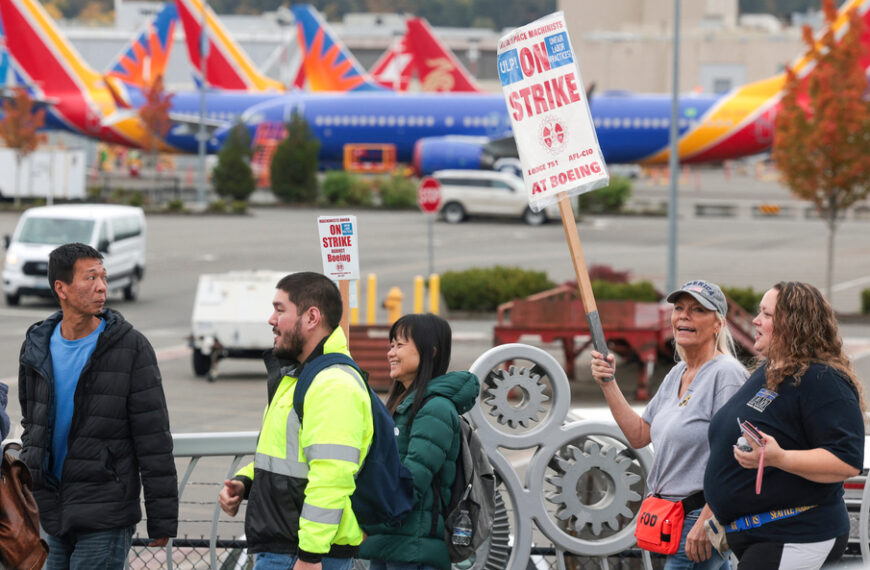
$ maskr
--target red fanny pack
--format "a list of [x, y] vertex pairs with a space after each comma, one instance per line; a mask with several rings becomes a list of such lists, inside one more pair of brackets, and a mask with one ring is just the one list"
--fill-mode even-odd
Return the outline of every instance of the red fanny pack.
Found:
[[643, 502], [639, 511], [635, 532], [638, 547], [648, 551], [669, 555], [676, 553], [679, 547], [685, 515], [683, 504], [681, 501], [674, 502], [649, 495]]

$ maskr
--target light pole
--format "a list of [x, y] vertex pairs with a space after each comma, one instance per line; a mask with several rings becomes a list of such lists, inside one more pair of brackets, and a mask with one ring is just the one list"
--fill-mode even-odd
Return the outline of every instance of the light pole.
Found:
[[204, 208], [206, 204], [206, 143], [207, 137], [205, 125], [206, 105], [206, 64], [208, 48], [208, 41], [206, 12], [207, 0], [202, 0], [201, 27], [201, 35], [199, 39], [200, 53], [200, 118], [198, 138], [199, 176], [197, 195], [197, 200], [200, 206]]
[[679, 116], [679, 54], [680, 10], [681, 0], [674, 0], [673, 49], [673, 69], [672, 102], [670, 129], [670, 151], [669, 155], [670, 189], [668, 216], [669, 221], [667, 291], [672, 291], [676, 289], [677, 259], [677, 215], [679, 152], [678, 148], [679, 134], [678, 126]]

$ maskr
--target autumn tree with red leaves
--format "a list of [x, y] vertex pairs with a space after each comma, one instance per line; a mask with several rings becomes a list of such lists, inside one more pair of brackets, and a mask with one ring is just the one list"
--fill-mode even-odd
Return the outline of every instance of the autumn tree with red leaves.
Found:
[[809, 48], [809, 59], [816, 64], [806, 77], [800, 77], [792, 69], [787, 69], [786, 85], [775, 125], [775, 133], [772, 157], [785, 182], [797, 197], [811, 201], [828, 226], [828, 250], [826, 284], [826, 295], [831, 299], [832, 289], [835, 234], [839, 220], [846, 208], [868, 196], [870, 189], [870, 103], [867, 98], [868, 83], [864, 70], [868, 55], [860, 40], [865, 25], [854, 9], [848, 15], [849, 29], [838, 42], [832, 29], [837, 13], [833, 0], [822, 0], [827, 31], [817, 43], [808, 26], [804, 26], [803, 37]]
[[8, 147], [14, 150], [16, 154], [15, 204], [20, 204], [20, 194], [21, 164], [25, 157], [37, 149], [40, 143], [44, 142], [44, 136], [37, 131], [45, 124], [45, 109], [34, 109], [34, 101], [23, 87], [14, 87], [12, 97], [4, 99], [2, 106], [3, 116], [0, 120], [0, 136]]
[[157, 162], [157, 154], [164, 140], [172, 125], [170, 117], [171, 100], [173, 95], [166, 93], [162, 75], [158, 75], [144, 91], [145, 101], [139, 110], [139, 115], [146, 128], [143, 147], [148, 154], [151, 168], [156, 168]]

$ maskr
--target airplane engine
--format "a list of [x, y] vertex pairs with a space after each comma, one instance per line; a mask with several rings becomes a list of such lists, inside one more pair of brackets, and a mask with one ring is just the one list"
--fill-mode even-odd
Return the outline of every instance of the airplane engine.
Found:
[[418, 140], [414, 146], [413, 161], [414, 169], [419, 176], [427, 175], [437, 170], [450, 169], [479, 169], [483, 167], [482, 162], [484, 147], [488, 139], [476, 137], [443, 136], [445, 137], [429, 137]]

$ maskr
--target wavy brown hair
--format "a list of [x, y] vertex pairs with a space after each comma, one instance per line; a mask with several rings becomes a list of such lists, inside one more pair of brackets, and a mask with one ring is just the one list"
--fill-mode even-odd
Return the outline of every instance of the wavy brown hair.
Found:
[[787, 377], [793, 376], [798, 384], [811, 363], [816, 363], [832, 367], [850, 381], [856, 393], [862, 411], [866, 411], [862, 387], [844, 350], [833, 309], [818, 289], [811, 285], [799, 282], [780, 282], [772, 287], [778, 292], [773, 315], [773, 333], [771, 337], [766, 360], [762, 359], [759, 364], [767, 364], [766, 376], [768, 389], [775, 391]]

